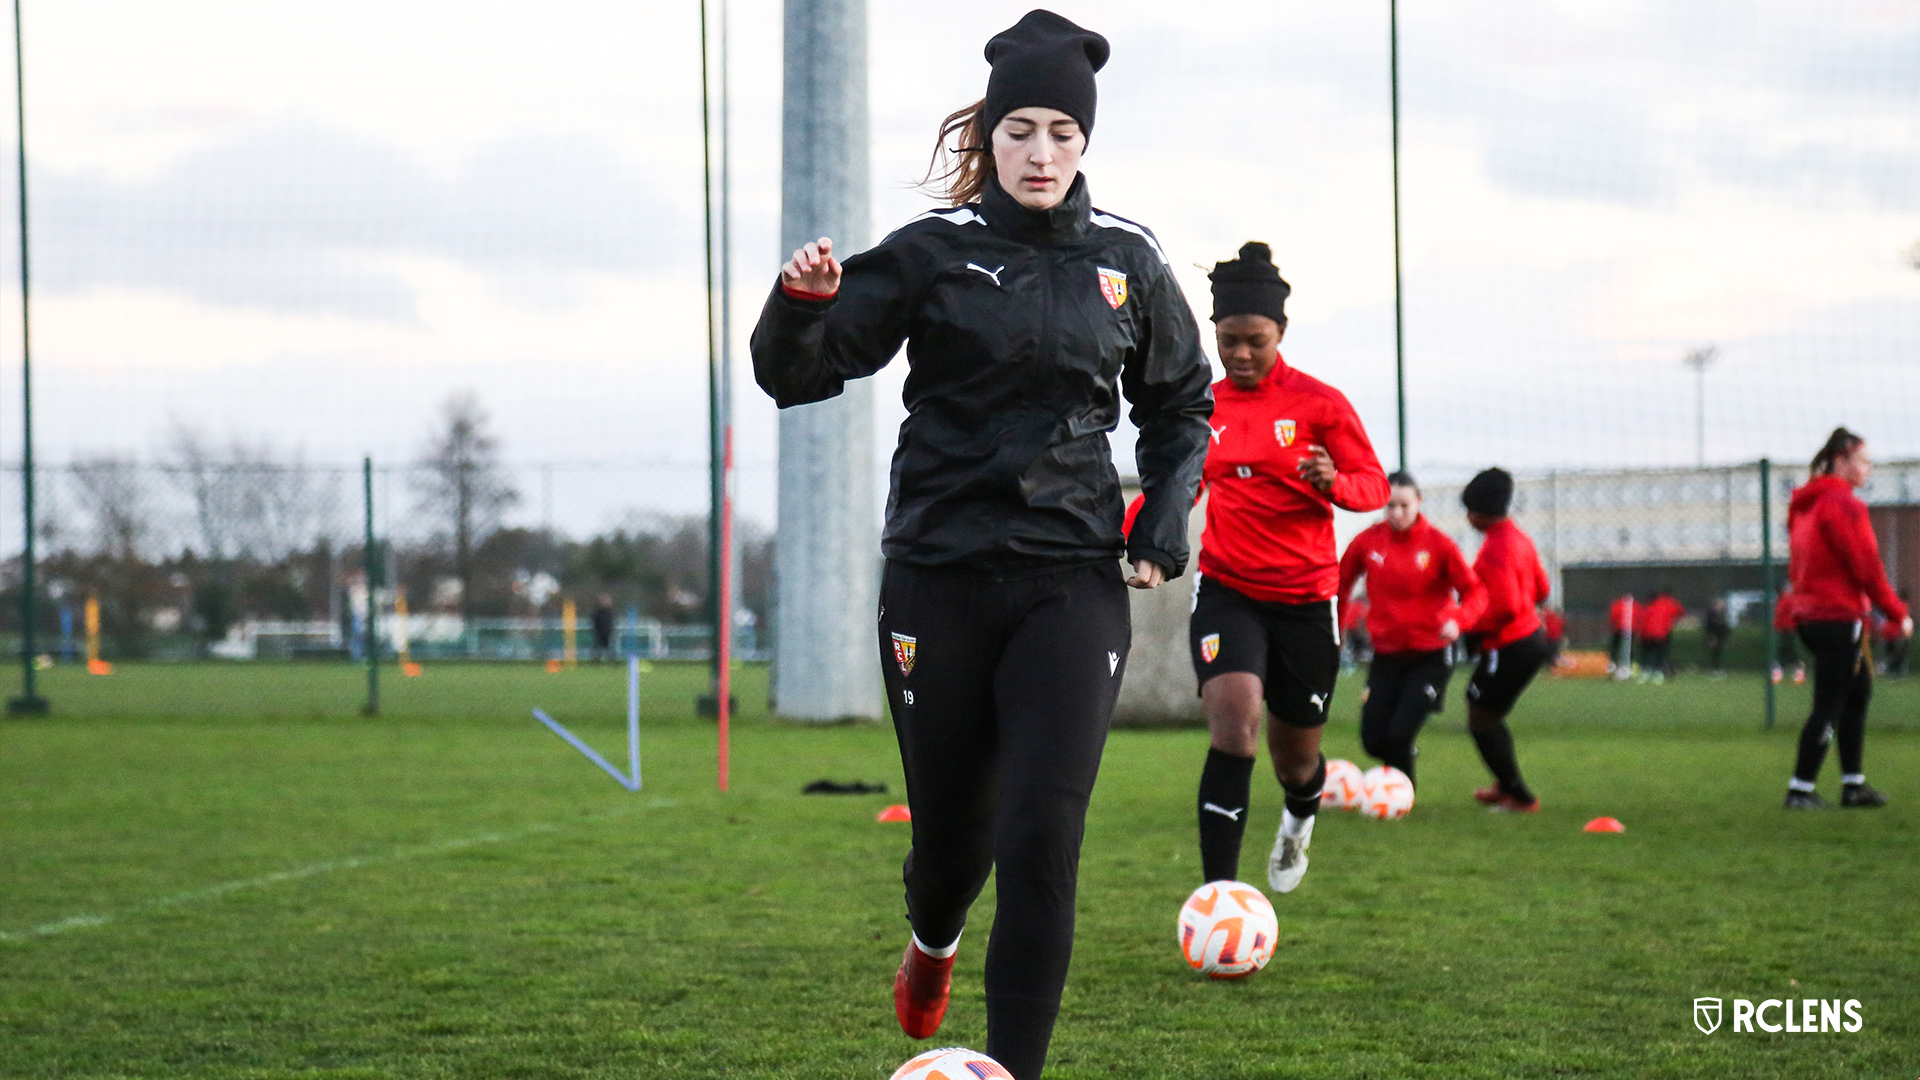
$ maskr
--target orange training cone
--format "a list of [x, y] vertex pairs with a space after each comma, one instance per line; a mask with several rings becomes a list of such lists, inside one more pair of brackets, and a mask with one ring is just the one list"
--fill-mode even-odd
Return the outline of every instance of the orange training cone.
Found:
[[1609, 817], [1598, 817], [1588, 822], [1584, 827], [1584, 832], [1595, 833], [1621, 833], [1625, 832], [1625, 826], [1617, 818]]
[[879, 822], [911, 822], [911, 813], [909, 807], [901, 804], [889, 806], [878, 813], [875, 820]]

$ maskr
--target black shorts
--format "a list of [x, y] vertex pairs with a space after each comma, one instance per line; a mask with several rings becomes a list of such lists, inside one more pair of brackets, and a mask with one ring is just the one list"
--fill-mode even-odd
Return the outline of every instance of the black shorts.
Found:
[[1197, 680], [1203, 686], [1212, 677], [1226, 673], [1250, 673], [1261, 679], [1268, 711], [1276, 720], [1296, 728], [1314, 728], [1325, 724], [1340, 667], [1340, 645], [1332, 600], [1297, 604], [1261, 602], [1214, 581], [1204, 579], [1198, 586], [1190, 622], [1190, 649]]
[[1526, 637], [1500, 648], [1484, 650], [1467, 685], [1466, 696], [1469, 703], [1503, 717], [1510, 712], [1518, 698], [1539, 671], [1552, 658], [1552, 649], [1543, 628]]

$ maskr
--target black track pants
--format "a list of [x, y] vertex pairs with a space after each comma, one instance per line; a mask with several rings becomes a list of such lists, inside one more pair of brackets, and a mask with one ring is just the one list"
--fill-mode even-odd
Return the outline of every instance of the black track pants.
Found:
[[929, 947], [944, 947], [961, 933], [968, 909], [996, 865], [998, 906], [986, 955], [989, 1052], [1020, 1080], [1035, 1080], [1040, 1073], [1071, 958], [1078, 862], [1088, 804], [1130, 645], [1129, 600], [1118, 563], [1102, 563], [1030, 578], [995, 581], [888, 562], [883, 579], [879, 631], [885, 677], [912, 809], [912, 848], [904, 867], [908, 916], [917, 937]]
[[1826, 755], [1828, 740], [1837, 741], [1843, 776], [1862, 773], [1865, 720], [1872, 692], [1872, 669], [1861, 647], [1862, 623], [1849, 621], [1811, 621], [1799, 623], [1798, 634], [1813, 656], [1813, 708], [1800, 736], [1794, 777], [1808, 783], [1815, 780]]
[[1415, 776], [1416, 738], [1427, 719], [1442, 704], [1451, 672], [1447, 649], [1431, 651], [1375, 655], [1369, 670], [1367, 698], [1361, 714], [1361, 739], [1364, 750], [1375, 758], [1404, 772], [1411, 779]]

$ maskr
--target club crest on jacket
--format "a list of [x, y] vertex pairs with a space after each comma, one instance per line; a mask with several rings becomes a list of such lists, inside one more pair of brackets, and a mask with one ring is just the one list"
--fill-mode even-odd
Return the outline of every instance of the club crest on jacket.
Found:
[[910, 675], [915, 663], [916, 655], [917, 638], [892, 631], [891, 636], [895, 658], [904, 677]]
[[1120, 271], [1106, 267], [1096, 267], [1102, 295], [1113, 309], [1117, 309], [1127, 300], [1127, 275]]
[[1282, 447], [1290, 447], [1294, 442], [1296, 435], [1296, 424], [1294, 420], [1288, 419], [1282, 419], [1274, 421], [1274, 430], [1276, 438]]

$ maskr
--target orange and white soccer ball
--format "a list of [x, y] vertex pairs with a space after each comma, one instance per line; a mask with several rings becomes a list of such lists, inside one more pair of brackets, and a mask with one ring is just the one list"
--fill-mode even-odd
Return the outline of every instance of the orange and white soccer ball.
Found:
[[941, 1048], [919, 1054], [904, 1064], [892, 1074], [892, 1080], [1011, 1080], [1013, 1074], [986, 1055], [964, 1048]]
[[1344, 759], [1331, 759], [1326, 762], [1326, 775], [1321, 797], [1321, 807], [1325, 809], [1354, 810], [1358, 809], [1364, 792], [1363, 771], [1351, 761]]
[[1178, 918], [1178, 934], [1182, 952], [1191, 967], [1217, 980], [1244, 978], [1260, 970], [1272, 959], [1279, 927], [1272, 905], [1258, 889], [1242, 882], [1223, 880], [1205, 884], [1193, 892], [1182, 907]]
[[1363, 777], [1363, 791], [1359, 806], [1360, 812], [1371, 819], [1395, 819], [1405, 816], [1413, 807], [1415, 794], [1412, 782], [1403, 772], [1391, 766], [1381, 765], [1367, 770]]

